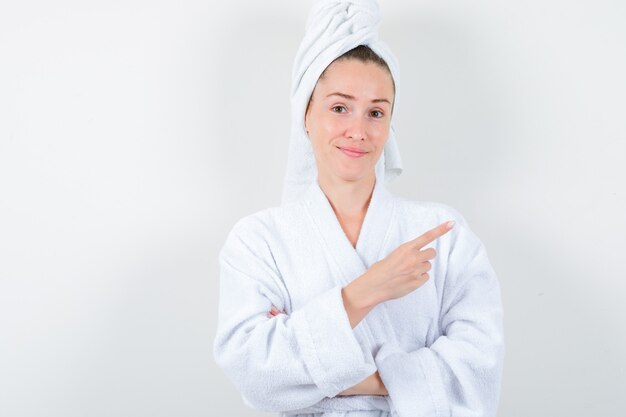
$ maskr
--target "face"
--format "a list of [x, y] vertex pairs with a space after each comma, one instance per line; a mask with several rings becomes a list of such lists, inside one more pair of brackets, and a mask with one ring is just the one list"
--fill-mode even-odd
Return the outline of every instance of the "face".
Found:
[[344, 59], [333, 63], [326, 69], [325, 76], [319, 79], [313, 93], [312, 98], [305, 116], [305, 124], [311, 140], [318, 170], [318, 177], [334, 181], [359, 181], [374, 174], [375, 167], [387, 140], [390, 126], [392, 105], [394, 97], [392, 77], [387, 70], [372, 62], [365, 63], [354, 59]]

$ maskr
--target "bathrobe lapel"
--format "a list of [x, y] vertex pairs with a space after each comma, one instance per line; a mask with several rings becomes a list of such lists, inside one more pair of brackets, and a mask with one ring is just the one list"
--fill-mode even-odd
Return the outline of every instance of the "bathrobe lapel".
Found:
[[[318, 238], [323, 242], [341, 275], [333, 278], [339, 283], [346, 285], [363, 274], [376, 262], [385, 257], [395, 215], [396, 206], [393, 196], [385, 187], [382, 181], [376, 180], [371, 200], [362, 225], [357, 242], [356, 248], [354, 248], [342, 228], [333, 210], [316, 177], [312, 182], [304, 197], [305, 206], [318, 232]], [[373, 354], [377, 352], [378, 348], [384, 341], [397, 340], [383, 302], [374, 308], [354, 329], [357, 334], [362, 334], [364, 342], [368, 344]]]

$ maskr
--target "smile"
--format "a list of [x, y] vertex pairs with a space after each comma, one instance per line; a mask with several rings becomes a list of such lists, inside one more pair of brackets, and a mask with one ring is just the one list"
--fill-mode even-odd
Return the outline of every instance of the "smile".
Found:
[[361, 151], [350, 150], [345, 148], [338, 147], [338, 149], [342, 151], [345, 155], [351, 158], [358, 158], [363, 156], [367, 154], [367, 152]]

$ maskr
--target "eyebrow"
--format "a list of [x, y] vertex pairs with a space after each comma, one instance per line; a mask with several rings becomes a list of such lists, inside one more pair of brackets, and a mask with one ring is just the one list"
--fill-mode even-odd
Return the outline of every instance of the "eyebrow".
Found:
[[[335, 92], [328, 95], [326, 96], [329, 97], [335, 95], [351, 100], [355, 100], [354, 96], [339, 92]], [[391, 104], [389, 100], [384, 98], [377, 98], [379, 99], [374, 99], [370, 101], [374, 103], [382, 102], [386, 102], [389, 104]]]

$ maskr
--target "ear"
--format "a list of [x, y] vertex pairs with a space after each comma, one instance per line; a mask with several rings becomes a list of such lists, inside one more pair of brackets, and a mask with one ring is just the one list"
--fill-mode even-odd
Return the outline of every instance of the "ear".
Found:
[[313, 99], [313, 92], [310, 96], [306, 107], [304, 119], [304, 124], [307, 134], [309, 134], [309, 132], [307, 128], [307, 123], [310, 109], [311, 103]]
[[309, 112], [308, 106], [307, 105], [307, 109], [305, 113], [304, 120], [304, 126], [307, 133], [308, 134], [309, 134], [308, 127], [307, 129], [307, 124]]

